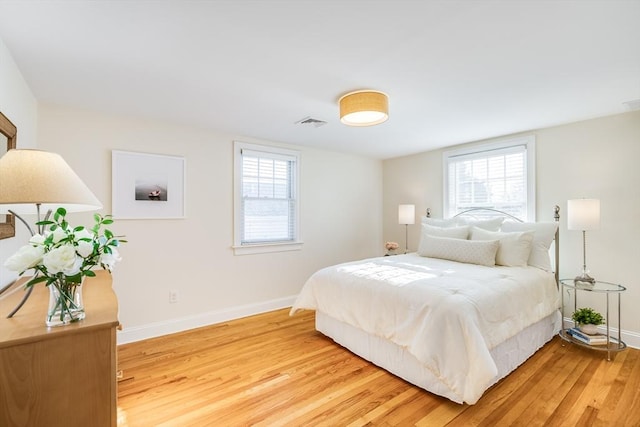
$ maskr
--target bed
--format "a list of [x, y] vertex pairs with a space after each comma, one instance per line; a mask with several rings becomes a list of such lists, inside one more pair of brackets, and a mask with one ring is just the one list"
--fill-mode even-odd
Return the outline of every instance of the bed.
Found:
[[486, 390], [515, 369], [558, 333], [561, 323], [557, 270], [558, 260], [558, 207], [555, 207], [555, 222], [524, 223], [508, 215], [486, 219], [474, 209], [448, 220], [434, 220], [428, 215], [422, 219], [420, 244], [416, 253], [371, 258], [324, 268], [313, 274], [304, 285], [291, 310], [291, 315], [302, 309], [316, 310], [316, 329], [347, 349], [413, 384], [458, 403], [475, 404]]

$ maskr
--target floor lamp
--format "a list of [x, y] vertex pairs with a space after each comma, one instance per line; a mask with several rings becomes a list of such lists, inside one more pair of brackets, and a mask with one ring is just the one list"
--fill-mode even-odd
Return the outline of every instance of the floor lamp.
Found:
[[576, 199], [567, 201], [567, 215], [568, 221], [567, 226], [569, 230], [578, 230], [582, 231], [583, 239], [583, 273], [575, 278], [573, 282], [580, 282], [593, 284], [595, 281], [594, 277], [589, 276], [586, 264], [586, 231], [599, 229], [600, 223], [600, 200], [596, 199]]
[[[44, 219], [47, 219], [52, 210], [63, 207], [69, 212], [76, 212], [97, 210], [103, 208], [101, 203], [59, 154], [39, 150], [19, 149], [11, 149], [0, 158], [0, 214], [5, 213], [12, 214], [26, 226], [31, 235], [43, 233], [43, 226], [36, 225], [35, 231], [21, 215], [37, 214], [36, 223], [42, 220], [41, 213], [46, 212]], [[11, 317], [19, 310], [29, 297], [34, 287], [30, 287], [20, 303], [7, 317]], [[3, 288], [5, 292], [10, 286]]]
[[398, 221], [400, 225], [405, 225], [405, 255], [408, 251], [408, 225], [415, 224], [415, 205], [407, 204], [400, 204], [398, 210]]

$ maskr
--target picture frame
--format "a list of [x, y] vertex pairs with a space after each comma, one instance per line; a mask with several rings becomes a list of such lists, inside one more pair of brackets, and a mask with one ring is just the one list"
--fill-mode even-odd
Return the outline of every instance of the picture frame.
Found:
[[166, 219], [185, 218], [185, 191], [186, 163], [184, 157], [178, 156], [112, 150], [112, 214], [115, 219]]

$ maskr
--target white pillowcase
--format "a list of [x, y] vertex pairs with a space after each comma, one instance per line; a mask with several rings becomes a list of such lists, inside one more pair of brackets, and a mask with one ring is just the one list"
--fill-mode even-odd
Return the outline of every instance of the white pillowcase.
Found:
[[457, 218], [441, 219], [430, 218], [426, 217], [422, 217], [422, 224], [426, 224], [439, 227], [454, 227], [458, 224]]
[[462, 239], [467, 239], [469, 234], [469, 226], [449, 227], [442, 227], [425, 224], [422, 224], [422, 235], [427, 234], [432, 236], [453, 238]]
[[499, 245], [499, 240], [490, 241], [470, 240], [442, 237], [437, 237], [425, 234], [422, 239], [418, 254], [422, 256], [450, 260], [465, 263], [476, 264], [488, 266], [494, 266], [496, 255]]
[[424, 224], [441, 227], [452, 227], [468, 225], [469, 226], [474, 226], [491, 231], [499, 231], [500, 227], [504, 220], [503, 216], [489, 219], [477, 220], [479, 219], [466, 218], [461, 216], [447, 219], [438, 219], [422, 217], [422, 223]]
[[458, 217], [458, 225], [467, 225], [471, 227], [475, 226], [476, 227], [490, 231], [499, 231], [500, 227], [504, 220], [503, 216], [489, 219], [476, 220], [478, 219], [470, 219], [462, 217]]
[[549, 249], [554, 238], [558, 226], [558, 222], [520, 223], [513, 221], [505, 221], [501, 227], [501, 231], [506, 232], [524, 232], [531, 231], [534, 233], [531, 251], [527, 264], [547, 271], [552, 271], [551, 261], [549, 255]]
[[489, 231], [476, 227], [472, 227], [470, 239], [475, 240], [499, 240], [499, 247], [496, 254], [495, 264], [504, 266], [521, 267], [526, 266], [532, 249], [532, 243], [534, 236], [534, 232], [495, 232]]

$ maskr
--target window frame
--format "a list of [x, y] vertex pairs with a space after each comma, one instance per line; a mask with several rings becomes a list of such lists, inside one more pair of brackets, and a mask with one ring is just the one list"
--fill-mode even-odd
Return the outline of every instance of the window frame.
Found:
[[[232, 247], [235, 255], [266, 253], [300, 250], [302, 246], [300, 220], [300, 173], [301, 153], [297, 151], [276, 146], [263, 145], [234, 141], [234, 243]], [[293, 170], [294, 212], [293, 229], [293, 239], [286, 241], [277, 241], [253, 243], [242, 243], [242, 233], [243, 215], [242, 202], [243, 178], [243, 161], [242, 150], [265, 153], [267, 157], [287, 156], [295, 158]]]
[[525, 146], [526, 160], [525, 162], [527, 183], [526, 188], [526, 196], [527, 202], [526, 217], [521, 220], [532, 222], [536, 220], [536, 188], [535, 161], [536, 157], [535, 150], [535, 135], [527, 135], [503, 139], [487, 143], [483, 143], [456, 149], [444, 151], [443, 156], [443, 216], [449, 216], [450, 212], [449, 199], [449, 160], [452, 158], [467, 155], [487, 153], [498, 150], [503, 150], [519, 146]]

